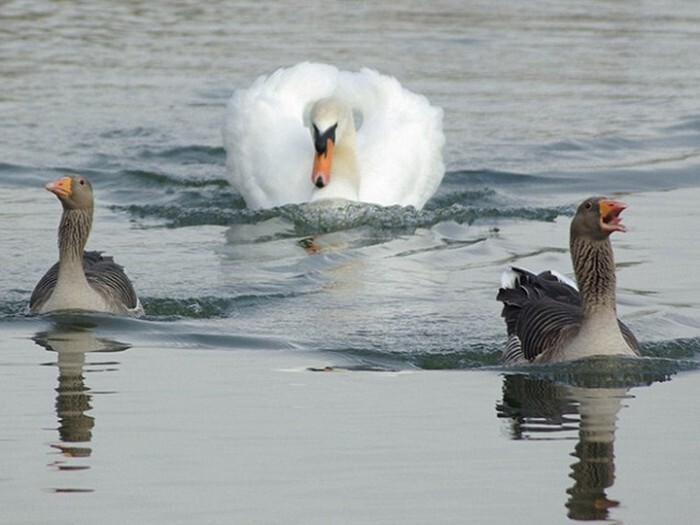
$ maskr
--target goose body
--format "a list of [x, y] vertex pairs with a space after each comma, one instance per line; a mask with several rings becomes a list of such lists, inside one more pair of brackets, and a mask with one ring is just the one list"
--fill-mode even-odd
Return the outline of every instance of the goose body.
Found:
[[143, 309], [130, 281], [121, 266], [114, 262], [113, 258], [104, 256], [98, 251], [85, 252], [84, 250], [92, 225], [94, 206], [92, 187], [88, 179], [78, 175], [71, 175], [49, 184], [45, 187], [57, 196], [64, 207], [59, 228], [59, 261], [52, 266], [35, 286], [29, 302], [29, 313], [45, 313], [66, 310], [85, 310], [139, 316], [143, 314]]
[[235, 91], [228, 105], [223, 137], [231, 183], [242, 196], [249, 208], [266, 208], [292, 203], [337, 199], [387, 205], [400, 205], [421, 208], [437, 189], [444, 175], [442, 152], [445, 140], [442, 130], [442, 110], [430, 105], [426, 98], [402, 88], [397, 80], [366, 68], [358, 72], [341, 71], [328, 64], [302, 63], [257, 79], [250, 88]]
[[531, 362], [551, 362], [571, 360], [594, 355], [640, 355], [640, 345], [632, 332], [616, 317], [616, 281], [613, 254], [609, 236], [616, 231], [626, 231], [619, 216], [626, 205], [599, 197], [591, 197], [580, 205], [571, 223], [570, 242], [571, 254], [578, 287], [552, 270], [537, 275], [521, 268], [512, 268], [511, 273], [505, 274], [497, 298], [504, 304], [502, 314], [506, 321], [508, 341], [502, 360], [508, 364]]

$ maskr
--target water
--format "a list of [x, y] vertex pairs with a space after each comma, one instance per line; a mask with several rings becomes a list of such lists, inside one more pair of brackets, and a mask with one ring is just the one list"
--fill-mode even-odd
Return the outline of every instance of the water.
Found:
[[[694, 2], [659, 3], [471, 2], [445, 1], [382, 6], [360, 3], [326, 3], [323, 8], [294, 2], [125, 3], [5, 2], [0, 9], [0, 223], [0, 365], [6, 422], [0, 436], [3, 521], [10, 523], [138, 522], [147, 523], [506, 523], [525, 515], [545, 524], [586, 518], [627, 523], [693, 522], [698, 517], [696, 423], [697, 371], [700, 319], [696, 204], [700, 195], [700, 95], [700, 7]], [[220, 133], [227, 97], [255, 77], [304, 60], [326, 61], [345, 69], [375, 67], [445, 109], [447, 176], [435, 197], [421, 210], [354, 206], [341, 215], [303, 205], [251, 212], [227, 182]], [[504, 370], [497, 365], [505, 330], [495, 296], [500, 274], [510, 263], [571, 273], [567, 247], [568, 222], [578, 200], [600, 192], [618, 196], [630, 205], [623, 217], [630, 230], [613, 238], [618, 267], [619, 313], [643, 343], [646, 359], [640, 362], [594, 361], [575, 366]], [[34, 284], [54, 260], [59, 204], [42, 186], [70, 170], [92, 179], [98, 205], [89, 247], [106, 250], [127, 268], [148, 313], [142, 320], [100, 315], [27, 317], [23, 311]]]

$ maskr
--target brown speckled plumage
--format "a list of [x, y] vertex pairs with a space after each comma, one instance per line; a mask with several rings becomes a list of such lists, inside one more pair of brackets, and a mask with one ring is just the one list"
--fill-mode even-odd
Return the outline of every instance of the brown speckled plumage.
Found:
[[111, 257], [102, 256], [100, 252], [83, 252], [92, 226], [94, 208], [92, 187], [88, 179], [78, 175], [73, 175], [47, 185], [47, 189], [56, 194], [64, 207], [58, 232], [59, 261], [52, 266], [36, 285], [29, 301], [29, 313], [44, 313], [52, 311], [76, 309], [101, 311], [120, 314], [142, 315], [143, 311], [132, 285], [121, 266], [115, 263]]
[[578, 290], [562, 280], [551, 271], [536, 275], [520, 268], [513, 268], [514, 279], [511, 284], [500, 289], [496, 298], [504, 304], [502, 314], [507, 324], [508, 342], [502, 358], [505, 363], [560, 361], [601, 354], [639, 355], [640, 346], [634, 335], [616, 316], [616, 280], [613, 252], [609, 235], [615, 231], [624, 231], [618, 214], [625, 208], [623, 204], [598, 197], [593, 197], [581, 203], [571, 224], [570, 237], [570, 249]]

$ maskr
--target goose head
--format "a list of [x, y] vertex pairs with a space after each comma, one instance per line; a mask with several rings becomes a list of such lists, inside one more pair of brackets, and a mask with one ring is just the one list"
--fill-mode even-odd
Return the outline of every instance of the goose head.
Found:
[[56, 195], [61, 202], [64, 210], [88, 210], [93, 208], [94, 203], [92, 187], [90, 181], [86, 178], [80, 175], [69, 175], [46, 185], [46, 189]]
[[625, 232], [627, 228], [622, 224], [620, 214], [627, 207], [624, 203], [602, 197], [592, 197], [583, 201], [579, 206], [571, 224], [571, 237], [581, 238], [600, 241], [608, 238], [610, 234], [616, 231]]
[[335, 98], [323, 98], [316, 102], [311, 109], [311, 131], [315, 152], [312, 173], [312, 183], [318, 188], [324, 188], [330, 183], [335, 149], [344, 141], [348, 144], [354, 136], [355, 126], [352, 111], [348, 105]]

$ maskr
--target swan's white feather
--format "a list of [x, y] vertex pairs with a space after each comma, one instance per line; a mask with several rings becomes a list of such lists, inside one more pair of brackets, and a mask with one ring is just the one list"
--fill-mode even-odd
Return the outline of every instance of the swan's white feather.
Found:
[[228, 104], [223, 136], [231, 182], [251, 208], [263, 208], [286, 204], [310, 201], [317, 190], [310, 180], [314, 151], [308, 124], [309, 109], [316, 100], [333, 96], [345, 101], [360, 117], [357, 123], [357, 151], [360, 179], [359, 201], [384, 205], [412, 205], [420, 209], [438, 188], [444, 174], [442, 151], [445, 139], [442, 130], [442, 110], [430, 105], [427, 99], [402, 88], [397, 80], [366, 68], [358, 72], [340, 71], [333, 66], [307, 62], [258, 78], [250, 88], [235, 91]]

